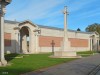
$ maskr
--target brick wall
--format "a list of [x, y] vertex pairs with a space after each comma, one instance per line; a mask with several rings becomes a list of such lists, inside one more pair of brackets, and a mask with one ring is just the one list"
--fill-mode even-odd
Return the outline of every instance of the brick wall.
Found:
[[11, 46], [11, 33], [5, 33], [4, 36], [4, 45], [7, 46]]
[[[53, 44], [51, 43], [55, 43], [54, 47], [55, 46], [56, 47], [60, 47], [61, 45], [61, 43], [63, 39], [62, 37], [58, 37], [46, 36], [39, 36], [39, 46], [42, 47], [52, 47]], [[70, 44], [71, 42], [71, 47], [88, 47], [88, 40], [86, 39], [81, 39], [73, 38], [69, 38]]]
[[86, 39], [81, 39], [73, 38], [69, 38], [70, 44], [71, 42], [71, 47], [88, 47], [88, 40]]
[[52, 47], [52, 43], [54, 42], [55, 43], [55, 47], [60, 47], [60, 42], [62, 41], [62, 37], [56, 37], [44, 36], [40, 36], [39, 39], [39, 46], [42, 47]]

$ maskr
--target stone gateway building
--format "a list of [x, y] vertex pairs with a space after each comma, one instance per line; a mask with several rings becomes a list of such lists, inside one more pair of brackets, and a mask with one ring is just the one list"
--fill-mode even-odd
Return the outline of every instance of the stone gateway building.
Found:
[[[64, 32], [63, 34], [63, 29], [54, 27], [39, 25], [33, 23], [29, 21], [20, 22], [5, 20], [5, 24], [4, 28], [5, 30], [3, 31], [5, 31], [4, 35], [5, 47], [5, 53], [18, 53], [31, 54], [43, 52], [48, 52], [59, 51], [62, 43]], [[98, 52], [99, 48], [99, 34], [96, 32], [85, 32], [72, 30], [68, 30], [68, 39], [70, 42], [70, 50], [75, 51], [82, 51], [97, 50]]]

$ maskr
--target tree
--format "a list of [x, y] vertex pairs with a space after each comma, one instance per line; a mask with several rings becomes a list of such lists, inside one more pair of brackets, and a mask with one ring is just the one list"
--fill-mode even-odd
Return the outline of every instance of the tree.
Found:
[[80, 27], [79, 29], [78, 27], [77, 31], [81, 31]]
[[92, 24], [87, 27], [86, 26], [86, 30], [85, 28], [86, 32], [94, 32], [95, 31], [99, 33], [100, 35], [100, 24], [96, 23], [95, 23], [93, 24]]

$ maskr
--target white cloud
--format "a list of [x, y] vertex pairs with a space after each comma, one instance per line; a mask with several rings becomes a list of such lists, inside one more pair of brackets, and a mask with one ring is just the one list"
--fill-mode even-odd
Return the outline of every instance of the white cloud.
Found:
[[50, 17], [51, 13], [53, 16], [53, 13], [56, 17], [57, 14], [54, 14], [58, 12], [59, 11], [50, 13], [50, 11], [51, 11], [57, 6], [60, 4], [61, 4], [65, 1], [64, 0], [58, 1], [60, 0], [36, 0], [38, 1], [34, 0], [36, 1], [32, 0], [31, 1], [30, 5], [29, 3], [28, 6], [24, 5], [24, 8], [18, 11], [19, 12], [14, 12], [14, 13], [8, 16], [6, 16], [6, 19], [11, 19], [12, 20], [16, 19], [21, 20], [29, 19], [33, 20], [47, 18], [45, 17]]
[[93, 10], [87, 10], [89, 11], [82, 12], [78, 14], [77, 13], [77, 17], [81, 17], [78, 19], [83, 19], [88, 18], [95, 17], [100, 15], [100, 8], [97, 8]]
[[75, 0], [73, 1], [69, 0], [69, 1], [68, 5], [69, 9], [70, 12], [74, 12], [84, 8], [85, 7], [91, 3], [97, 0], [79, 0], [81, 1]]

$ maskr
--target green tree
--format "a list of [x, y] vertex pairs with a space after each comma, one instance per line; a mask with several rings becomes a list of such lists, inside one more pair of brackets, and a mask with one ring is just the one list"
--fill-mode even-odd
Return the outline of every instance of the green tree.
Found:
[[87, 27], [86, 26], [86, 30], [85, 28], [86, 32], [94, 32], [95, 31], [99, 33], [100, 35], [100, 24], [96, 23], [95, 23], [93, 24], [92, 24]]
[[81, 31], [80, 27], [79, 29], [78, 27], [77, 31]]

